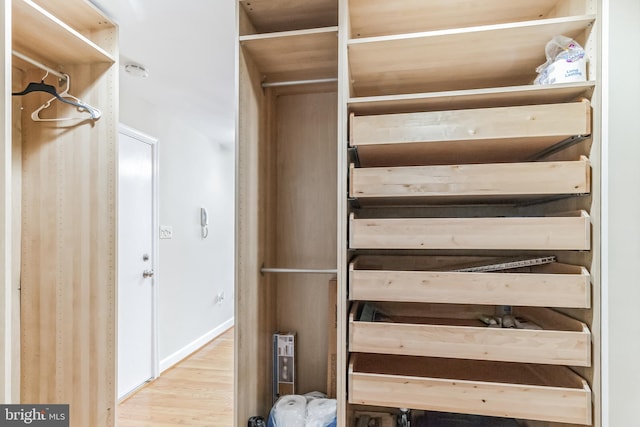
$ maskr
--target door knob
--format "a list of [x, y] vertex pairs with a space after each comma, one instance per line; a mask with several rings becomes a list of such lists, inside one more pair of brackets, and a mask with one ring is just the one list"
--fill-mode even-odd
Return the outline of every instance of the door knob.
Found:
[[154, 271], [152, 270], [144, 270], [142, 274], [143, 276], [143, 278], [149, 278], [154, 276]]

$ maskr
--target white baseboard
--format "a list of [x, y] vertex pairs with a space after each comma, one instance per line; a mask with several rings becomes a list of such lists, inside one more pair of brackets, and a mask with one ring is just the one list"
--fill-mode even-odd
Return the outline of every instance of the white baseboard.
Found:
[[160, 361], [160, 371], [161, 373], [184, 359], [199, 349], [206, 344], [226, 331], [234, 325], [234, 318], [232, 317], [207, 333]]

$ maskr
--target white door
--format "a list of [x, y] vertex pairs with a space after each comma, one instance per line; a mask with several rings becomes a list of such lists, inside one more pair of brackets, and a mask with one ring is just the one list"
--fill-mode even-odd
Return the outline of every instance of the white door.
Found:
[[155, 161], [155, 144], [156, 140], [122, 125], [119, 134], [119, 187], [118, 230], [118, 397], [122, 398], [156, 376], [156, 367], [154, 325], [154, 308], [155, 228], [155, 199], [154, 195]]

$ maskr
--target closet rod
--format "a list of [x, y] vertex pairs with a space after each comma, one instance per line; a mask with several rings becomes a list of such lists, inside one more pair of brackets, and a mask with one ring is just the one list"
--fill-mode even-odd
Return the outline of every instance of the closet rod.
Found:
[[17, 57], [43, 70], [64, 80], [66, 80], [66, 76], [63, 74], [50, 68], [43, 64], [19, 52], [12, 50], [12, 54]]
[[337, 269], [305, 269], [283, 268], [268, 268], [262, 267], [260, 271], [263, 273], [301, 273], [324, 274], [337, 274]]
[[339, 80], [336, 78], [327, 78], [325, 79], [302, 80], [292, 81], [272, 82], [268, 82], [262, 83], [262, 87], [271, 87], [290, 86], [297, 85], [312, 84], [327, 83], [336, 82]]

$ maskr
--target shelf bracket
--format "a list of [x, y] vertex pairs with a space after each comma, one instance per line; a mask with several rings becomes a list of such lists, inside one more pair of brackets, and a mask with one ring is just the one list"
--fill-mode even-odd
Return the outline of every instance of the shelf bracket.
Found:
[[591, 135], [577, 135], [568, 138], [553, 145], [535, 154], [528, 159], [528, 161], [537, 161], [570, 147], [587, 139]]
[[349, 146], [348, 149], [348, 151], [352, 154], [353, 160], [354, 163], [356, 167], [361, 167], [358, 150], [357, 146]]

